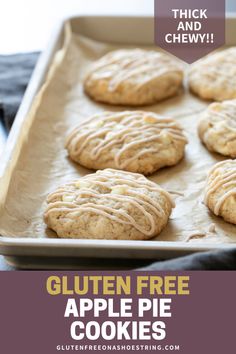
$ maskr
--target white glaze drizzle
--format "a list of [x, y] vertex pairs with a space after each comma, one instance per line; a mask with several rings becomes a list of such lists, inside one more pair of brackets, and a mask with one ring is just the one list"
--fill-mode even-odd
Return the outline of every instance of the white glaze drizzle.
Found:
[[204, 204], [208, 204], [210, 197], [214, 193], [219, 189], [221, 192], [216, 204], [215, 205], [213, 210], [215, 215], [220, 215], [220, 210], [226, 200], [227, 199], [232, 196], [236, 196], [236, 160], [226, 160], [216, 164], [211, 170], [208, 177], [206, 190], [204, 200]]
[[131, 78], [137, 78], [139, 82], [137, 85], [137, 90], [151, 80], [170, 72], [183, 72], [179, 64], [175, 60], [163, 53], [138, 49], [132, 50], [120, 50], [108, 53], [92, 66], [91, 70], [88, 75], [88, 79], [91, 75], [96, 73], [96, 78], [101, 79], [105, 78], [110, 80], [108, 88], [111, 92], [116, 90], [122, 82]]
[[226, 101], [222, 103], [218, 103], [219, 107], [221, 107], [220, 111], [214, 109], [215, 103], [210, 105], [208, 109], [208, 113], [210, 114], [210, 121], [213, 121], [214, 123], [221, 122], [225, 125], [226, 128], [234, 132], [236, 132], [236, 100], [232, 100], [230, 101]]
[[[49, 217], [50, 213], [59, 212], [66, 212], [66, 218], [74, 219], [82, 214], [88, 212], [103, 216], [122, 224], [132, 225], [137, 230], [148, 236], [155, 234], [156, 219], [164, 216], [165, 212], [161, 202], [158, 202], [157, 193], [165, 197], [172, 207], [174, 207], [174, 203], [169, 193], [164, 190], [160, 187], [139, 174], [130, 174], [123, 172], [110, 169], [106, 169], [84, 177], [79, 180], [60, 187], [53, 193], [48, 196], [47, 201], [49, 205], [45, 213], [45, 217]], [[125, 208], [125, 206], [130, 206], [139, 211], [139, 220], [141, 212], [147, 223], [148, 227], [141, 226], [138, 221], [133, 218]], [[120, 203], [124, 205], [124, 208], [120, 207], [115, 208], [109, 205], [109, 201]], [[68, 202], [63, 201], [63, 196], [70, 196], [74, 199]], [[95, 188], [102, 188], [99, 191]], [[119, 194], [120, 189], [123, 193]], [[113, 193], [114, 190], [119, 192]], [[151, 197], [154, 192], [155, 196]]]
[[185, 241], [186, 242], [188, 242], [192, 240], [193, 239], [197, 239], [205, 237], [207, 235], [206, 232], [204, 232], [196, 231], [189, 235]]
[[[163, 145], [163, 134], [166, 134], [171, 141], [180, 142], [185, 145], [187, 141], [186, 137], [183, 135], [181, 127], [172, 119], [166, 118], [162, 118], [154, 113], [138, 111], [127, 111], [122, 113], [104, 112], [99, 115], [95, 115], [75, 128], [68, 137], [65, 145], [69, 151], [71, 156], [79, 156], [94, 139], [100, 139], [96, 145], [90, 152], [90, 159], [97, 160], [100, 156], [118, 145], [119, 147], [118, 151], [114, 152], [114, 161], [117, 168], [122, 169], [140, 157], [146, 154], [157, 153]], [[145, 150], [140, 151], [139, 145], [145, 146]], [[151, 119], [152, 123], [145, 123], [145, 119]], [[128, 155], [122, 162], [122, 154]], [[132, 150], [132, 156], [129, 155]]]
[[188, 242], [193, 239], [197, 239], [201, 238], [206, 237], [209, 235], [212, 236], [210, 235], [215, 234], [217, 233], [216, 229], [216, 225], [213, 223], [207, 228], [209, 229], [205, 232], [198, 231], [194, 232], [187, 237], [186, 242]]
[[213, 222], [209, 227], [208, 232], [211, 233], [216, 233], [216, 226]]
[[[200, 61], [195, 63], [190, 71], [199, 73], [199, 70], [209, 77], [216, 78], [220, 77], [220, 78], [225, 80], [227, 84], [232, 86], [235, 82], [233, 74], [232, 76], [232, 69], [234, 69], [234, 73], [236, 72], [235, 68], [236, 58], [236, 46], [228, 49], [218, 52], [208, 57], [204, 58]], [[230, 68], [231, 70], [226, 70]]]

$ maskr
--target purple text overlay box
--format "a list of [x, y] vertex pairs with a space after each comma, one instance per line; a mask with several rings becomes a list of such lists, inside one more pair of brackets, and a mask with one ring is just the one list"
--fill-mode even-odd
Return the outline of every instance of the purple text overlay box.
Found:
[[235, 272], [105, 272], [99, 272], [0, 272], [1, 291], [0, 296], [0, 352], [6, 354], [18, 353], [33, 354], [67, 352], [71, 353], [78, 352], [93, 353], [97, 351], [109, 352], [118, 350], [123, 353], [134, 352], [146, 353], [172, 351], [185, 354], [211, 353], [218, 354], [235, 354], [235, 319], [236, 315], [235, 304], [236, 291]]
[[155, 0], [155, 43], [160, 47], [171, 53], [181, 59], [189, 63], [191, 63], [199, 59], [214, 50], [225, 44], [225, 0]]

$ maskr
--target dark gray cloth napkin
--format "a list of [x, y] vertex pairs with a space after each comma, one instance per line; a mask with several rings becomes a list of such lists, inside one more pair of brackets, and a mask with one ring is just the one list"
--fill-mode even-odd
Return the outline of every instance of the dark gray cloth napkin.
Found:
[[[26, 88], [39, 54], [37, 53], [28, 53], [26, 54], [19, 54], [7, 56], [0, 56], [0, 116], [4, 123], [7, 129], [10, 129]], [[223, 251], [215, 252], [198, 253], [190, 256], [182, 257], [168, 261], [158, 261], [139, 270], [236, 270], [236, 248], [231, 248], [233, 249]]]
[[236, 247], [228, 250], [222, 251], [207, 252], [197, 253], [196, 254], [165, 261], [156, 262], [152, 264], [139, 269], [141, 270], [151, 270], [155, 271], [162, 270], [170, 270], [174, 271], [183, 270], [236, 270]]
[[39, 53], [26, 53], [28, 54], [4, 55], [0, 55], [0, 116], [4, 123], [7, 130], [9, 130], [12, 124], [26, 88], [39, 55]]

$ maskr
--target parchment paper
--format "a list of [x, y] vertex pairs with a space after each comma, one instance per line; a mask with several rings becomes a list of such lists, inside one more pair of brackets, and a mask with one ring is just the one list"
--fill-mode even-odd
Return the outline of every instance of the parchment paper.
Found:
[[[113, 106], [95, 103], [83, 93], [82, 81], [90, 63], [99, 58], [109, 51], [122, 47], [100, 43], [71, 33], [67, 27], [65, 44], [55, 57], [46, 82], [37, 96], [31, 111], [32, 124], [13, 172], [5, 204], [1, 209], [0, 222], [0, 233], [5, 236], [18, 237], [56, 237], [55, 233], [47, 229], [43, 221], [43, 215], [46, 205], [45, 200], [48, 193], [54, 190], [57, 186], [92, 172], [70, 161], [64, 148], [64, 140], [69, 131], [79, 122], [92, 114], [105, 110], [118, 111], [135, 108]], [[201, 113], [209, 103], [201, 100], [190, 94], [186, 88], [178, 96], [158, 104], [141, 108], [141, 109], [153, 111], [166, 116], [175, 118], [184, 128], [189, 141], [186, 150], [185, 158], [175, 167], [162, 169], [149, 178], [172, 192], [177, 192], [183, 195], [175, 195], [176, 207], [173, 211], [168, 225], [164, 230], [155, 240], [166, 241], [184, 241], [206, 243], [227, 243], [236, 241], [236, 226], [224, 222], [221, 218], [213, 216], [203, 204], [203, 191], [206, 180], [207, 173], [213, 164], [223, 159], [220, 155], [210, 153], [201, 143], [197, 135], [197, 124]], [[194, 237], [188, 240], [189, 236], [196, 233], [203, 233], [202, 237]], [[215, 223], [216, 232], [209, 232], [209, 227]], [[151, 49], [158, 50], [156, 46]]]

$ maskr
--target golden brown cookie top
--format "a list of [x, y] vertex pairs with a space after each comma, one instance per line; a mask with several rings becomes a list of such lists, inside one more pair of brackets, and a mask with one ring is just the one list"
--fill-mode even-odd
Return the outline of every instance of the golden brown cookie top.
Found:
[[199, 135], [202, 141], [203, 141], [210, 151], [214, 151], [226, 156], [228, 156], [232, 158], [236, 158], [236, 100], [231, 100], [227, 101], [223, 101], [222, 103], [214, 103], [210, 104], [206, 111], [202, 114], [202, 118], [200, 122], [198, 127]]
[[212, 99], [218, 101], [228, 100], [236, 98], [236, 82], [235, 78], [236, 74], [236, 47], [231, 47], [231, 48], [224, 50], [211, 54], [200, 60], [194, 63], [191, 67], [189, 73], [189, 79], [190, 89], [201, 97], [207, 99]]
[[[164, 219], [164, 226], [174, 204], [170, 195], [158, 185], [148, 180], [143, 175], [124, 172], [111, 169], [106, 169], [86, 176], [77, 180], [59, 187], [56, 191], [50, 194], [47, 199], [48, 207], [45, 213], [45, 220], [48, 225], [57, 231], [68, 233], [69, 226], [69, 232], [77, 234], [87, 225], [82, 222], [87, 219], [88, 228], [87, 232], [91, 234], [91, 228], [93, 225], [104, 223], [105, 232], [109, 233], [109, 229], [106, 230], [106, 223], [114, 228], [118, 225], [122, 225], [124, 232], [129, 234], [132, 228], [134, 233], [143, 235], [148, 238], [154, 236], [159, 229], [159, 225]], [[76, 221], [81, 222], [80, 229], [75, 230]], [[92, 230], [96, 233], [96, 227]]]
[[236, 221], [236, 170], [236, 160], [226, 160], [216, 164], [210, 171], [208, 177], [205, 193], [204, 203], [208, 205], [215, 215], [229, 214], [233, 213]]
[[[169, 164], [169, 160], [175, 162], [175, 151], [177, 151], [176, 162], [180, 152], [181, 156], [187, 141], [179, 124], [173, 119], [160, 116], [152, 112], [138, 111], [126, 111], [122, 112], [103, 112], [95, 115], [75, 128], [67, 138], [66, 144], [70, 157], [74, 160], [86, 166], [86, 162], [93, 167], [93, 164], [99, 168], [110, 167], [133, 172], [141, 172], [148, 174], [154, 170]], [[148, 165], [145, 173], [145, 161], [149, 160]], [[160, 164], [158, 167], [158, 160]]]
[[135, 49], [123, 49], [108, 53], [96, 62], [92, 64], [90, 70], [87, 75], [84, 82], [84, 87], [87, 94], [96, 100], [113, 104], [134, 105], [140, 105], [153, 103], [175, 94], [182, 84], [183, 76], [183, 72], [182, 67], [176, 59], [161, 52], [151, 50]]

